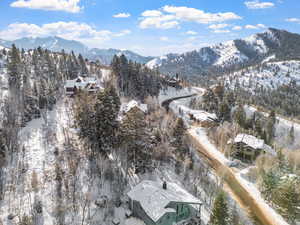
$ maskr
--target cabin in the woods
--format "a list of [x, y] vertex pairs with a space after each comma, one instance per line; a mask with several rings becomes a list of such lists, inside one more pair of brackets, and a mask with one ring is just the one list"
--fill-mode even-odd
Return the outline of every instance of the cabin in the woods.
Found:
[[68, 95], [74, 95], [77, 91], [82, 90], [84, 90], [90, 93], [94, 93], [98, 91], [100, 88], [100, 86], [97, 79], [94, 77], [77, 77], [76, 79], [72, 80], [67, 80], [65, 84], [65, 93]]
[[174, 87], [180, 87], [181, 80], [177, 79], [172, 77], [173, 78], [168, 79], [166, 82], [169, 86]]
[[146, 180], [140, 183], [131, 190], [128, 194], [130, 207], [133, 216], [139, 218], [144, 221], [145, 225], [171, 225], [178, 224], [182, 222], [190, 219], [194, 217], [199, 216], [202, 203], [201, 201], [189, 193], [184, 189], [178, 185], [174, 183], [158, 182]]
[[189, 119], [194, 122], [195, 125], [203, 127], [213, 127], [217, 125], [218, 124], [218, 120], [216, 115], [212, 113], [204, 112], [206, 111], [200, 111], [200, 110], [196, 112], [193, 111], [188, 114], [189, 115]]
[[276, 151], [269, 146], [270, 145], [265, 144], [264, 140], [257, 138], [254, 136], [242, 133], [237, 135], [234, 139], [229, 141], [230, 142], [227, 143], [232, 145], [232, 151], [231, 155], [242, 160], [247, 161], [253, 162], [257, 157], [258, 155], [263, 154], [270, 154], [276, 156]]
[[121, 110], [120, 110], [123, 115], [127, 114], [129, 112], [133, 109], [136, 108], [141, 111], [145, 114], [148, 112], [148, 105], [146, 104], [142, 104], [135, 100], [131, 100], [130, 102], [122, 104], [121, 106]]

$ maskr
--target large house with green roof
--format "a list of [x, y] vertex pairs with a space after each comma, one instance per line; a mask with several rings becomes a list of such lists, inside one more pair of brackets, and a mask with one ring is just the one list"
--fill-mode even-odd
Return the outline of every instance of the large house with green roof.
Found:
[[131, 190], [128, 194], [130, 201], [130, 207], [132, 211], [133, 216], [137, 217], [144, 221], [146, 225], [174, 225], [199, 215], [201, 205], [202, 205], [201, 201], [189, 193], [184, 189], [178, 185], [174, 183], [159, 182], [146, 180], [140, 183]]

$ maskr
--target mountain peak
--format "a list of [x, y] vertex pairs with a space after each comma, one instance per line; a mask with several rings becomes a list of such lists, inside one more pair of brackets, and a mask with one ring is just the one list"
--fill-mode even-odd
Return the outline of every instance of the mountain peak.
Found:
[[239, 39], [225, 42], [202, 48], [196, 51], [187, 52], [179, 55], [171, 55], [169, 54], [163, 57], [157, 58], [154, 59], [147, 64], [150, 68], [158, 67], [164, 73], [174, 74], [179, 73], [184, 76], [191, 75], [197, 75], [210, 72], [216, 73], [216, 72], [224, 72], [228, 70], [236, 69], [240, 67], [259, 63], [271, 56], [272, 56], [272, 60], [286, 60], [300, 58], [300, 35], [288, 32], [289, 31], [273, 28], [269, 28], [264, 32], [255, 34], [243, 39]]

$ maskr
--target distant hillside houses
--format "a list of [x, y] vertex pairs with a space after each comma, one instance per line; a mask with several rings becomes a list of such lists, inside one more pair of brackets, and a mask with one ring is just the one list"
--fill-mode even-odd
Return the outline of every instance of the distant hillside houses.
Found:
[[154, 181], [144, 180], [136, 186], [127, 194], [129, 198], [132, 215], [144, 221], [146, 225], [174, 225], [198, 216], [200, 215], [201, 205], [202, 205], [201, 201], [189, 193], [184, 189], [178, 185], [174, 183], [158, 182]]
[[64, 86], [66, 95], [72, 96], [73, 95], [77, 93], [75, 92], [82, 90], [82, 91], [86, 91], [89, 93], [94, 93], [101, 89], [101, 86], [99, 81], [94, 77], [82, 77], [80, 76], [73, 80], [67, 80]]
[[228, 144], [232, 144], [233, 147], [232, 156], [239, 158], [246, 161], [252, 161], [252, 162], [256, 159], [258, 155], [262, 154], [270, 154], [276, 156], [276, 151], [269, 146], [270, 145], [265, 144], [264, 140], [257, 138], [254, 136], [246, 134], [240, 133], [234, 139], [229, 141]]

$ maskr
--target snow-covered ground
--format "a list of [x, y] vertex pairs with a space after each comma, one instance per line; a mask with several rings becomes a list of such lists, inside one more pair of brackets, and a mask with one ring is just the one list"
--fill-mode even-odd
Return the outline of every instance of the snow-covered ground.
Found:
[[[243, 171], [238, 172], [234, 172], [231, 170], [238, 181], [248, 192], [252, 199], [255, 199], [264, 214], [273, 218], [274, 224], [283, 225], [288, 225], [280, 215], [272, 208], [265, 202], [256, 186], [245, 178], [243, 175], [242, 177]], [[206, 132], [205, 128], [195, 127], [191, 127], [188, 132], [202, 145], [200, 146], [205, 146], [206, 151], [208, 151], [210, 156], [219, 163], [220, 163], [227, 168], [229, 161], [216, 147], [209, 139]], [[174, 106], [177, 108], [183, 107], [187, 107], [186, 106], [187, 99], [184, 99], [183, 105], [181, 101], [174, 101], [173, 103], [178, 105]], [[234, 171], [238, 171], [237, 169]]]
[[[253, 90], [258, 87], [270, 88], [272, 89], [284, 84], [288, 84], [292, 81], [296, 81], [297, 84], [300, 84], [300, 61], [292, 60], [291, 61], [271, 62], [267, 62], [263, 64], [259, 67], [252, 67], [241, 70], [232, 74], [226, 75], [224, 77], [226, 82], [230, 87], [234, 88], [235, 84], [238, 83], [245, 88], [249, 90]], [[271, 58], [267, 59], [270, 60]]]
[[[13, 158], [4, 169], [4, 175], [5, 193], [3, 201], [0, 202], [0, 217], [4, 225], [9, 224], [17, 224], [19, 220], [23, 215], [32, 216], [38, 225], [43, 224], [48, 225], [57, 223], [62, 220], [67, 224], [82, 224], [83, 212], [86, 213], [85, 219], [90, 221], [99, 222], [103, 222], [103, 216], [93, 201], [102, 195], [111, 196], [111, 187], [106, 183], [103, 184], [100, 180], [90, 176], [89, 171], [89, 164], [87, 158], [83, 155], [78, 142], [75, 136], [75, 145], [72, 149], [68, 144], [68, 139], [74, 138], [70, 128], [72, 124], [72, 116], [70, 112], [70, 100], [64, 98], [58, 102], [53, 111], [45, 112], [42, 118], [33, 120], [19, 133], [20, 137], [20, 143], [24, 148], [19, 153], [15, 153]], [[37, 213], [34, 208], [38, 201], [42, 207], [42, 213]], [[63, 177], [60, 183], [58, 177]], [[9, 214], [15, 218], [9, 218]], [[72, 199], [76, 199], [74, 203]], [[75, 174], [72, 169], [75, 169]]]
[[111, 70], [109, 69], [101, 69], [102, 76], [101, 79], [102, 84], [103, 83], [109, 80], [111, 75]]
[[[292, 150], [296, 150], [300, 148], [300, 125], [298, 122], [294, 122], [290, 120], [288, 120], [279, 116], [277, 116], [277, 120], [275, 126], [275, 136], [274, 140], [277, 147], [279, 148], [283, 148]], [[252, 114], [258, 110], [255, 107], [251, 106], [244, 106], [245, 111], [247, 115], [249, 118]], [[293, 126], [294, 128], [294, 136], [295, 136], [294, 140], [295, 140], [293, 144], [288, 144], [289, 142], [288, 140], [290, 131]], [[267, 113], [263, 112], [262, 113], [263, 115], [267, 117], [268, 115]]]
[[214, 51], [220, 56], [216, 62], [215, 61], [214, 65], [218, 65], [220, 66], [224, 65], [228, 66], [229, 65], [233, 65], [237, 63], [241, 63], [249, 59], [248, 58], [248, 57], [241, 53], [237, 48], [234, 42], [235, 41], [228, 41], [223, 44], [219, 44], [215, 46], [213, 46]]
[[[37, 225], [47, 225], [56, 224], [62, 221], [67, 225], [81, 225], [84, 217], [84, 224], [103, 224], [104, 218], [107, 214], [107, 209], [106, 211], [96, 205], [96, 200], [105, 195], [109, 200], [113, 198], [113, 188], [112, 184], [90, 173], [90, 164], [77, 137], [76, 130], [72, 128], [73, 123], [73, 119], [71, 111], [71, 99], [66, 98], [62, 98], [57, 104], [52, 111], [42, 113], [42, 118], [33, 120], [26, 125], [19, 133], [21, 146], [24, 146], [23, 150], [15, 154], [3, 171], [5, 187], [5, 193], [4, 198], [0, 203], [0, 218], [4, 225], [17, 225], [20, 218], [24, 215], [32, 216]], [[144, 179], [148, 179], [160, 181], [164, 180], [183, 185], [183, 177], [175, 174], [174, 169], [167, 165], [160, 165], [153, 173], [141, 175], [129, 174], [129, 187], [123, 194], [125, 195], [129, 189]], [[126, 219], [125, 213], [126, 207], [123, 203], [121, 207], [113, 209], [114, 218], [120, 221], [122, 225], [145, 225], [142, 221], [136, 218]], [[210, 214], [207, 206], [202, 209], [202, 219], [207, 224]], [[41, 203], [42, 213], [36, 213], [35, 207], [39, 201]], [[71, 168], [76, 162], [77, 168], [74, 173]], [[199, 197], [204, 201], [205, 197], [203, 194]], [[58, 176], [63, 177], [60, 183]], [[71, 140], [72, 146], [70, 146], [68, 140]], [[75, 206], [72, 198], [75, 197]], [[203, 193], [200, 189], [198, 193]]]
[[212, 144], [207, 135], [206, 130], [205, 128], [197, 127], [193, 127], [188, 131], [195, 137], [196, 137], [199, 142], [206, 147], [206, 148], [214, 157], [216, 159], [220, 162], [225, 165], [229, 163], [229, 161], [224, 155], [224, 154], [219, 151], [214, 144]]
[[[169, 99], [178, 97], [191, 95], [196, 94], [202, 95], [205, 91], [205, 89], [198, 87], [187, 87], [180, 89], [172, 87], [168, 87], [167, 89], [163, 90], [161, 90], [159, 95], [158, 98], [159, 105], [160, 104], [164, 101]], [[185, 102], [185, 104], [190, 101], [190, 99], [184, 100], [186, 99], [183, 99], [178, 102]]]

